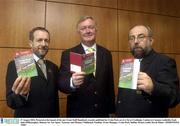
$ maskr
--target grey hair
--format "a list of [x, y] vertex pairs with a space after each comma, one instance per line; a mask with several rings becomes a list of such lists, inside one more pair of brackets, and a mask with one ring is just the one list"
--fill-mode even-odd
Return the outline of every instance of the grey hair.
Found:
[[131, 27], [129, 31], [131, 31], [133, 28], [138, 26], [142, 26], [146, 28], [148, 32], [148, 36], [151, 37], [153, 37], [153, 32], [150, 26], [146, 25], [136, 25], [132, 27]]
[[88, 19], [90, 19], [94, 21], [95, 23], [95, 29], [97, 25], [97, 23], [93, 17], [91, 16], [85, 15], [87, 16], [82, 16], [78, 21], [76, 25], [77, 30], [78, 29], [78, 25], [82, 22]]

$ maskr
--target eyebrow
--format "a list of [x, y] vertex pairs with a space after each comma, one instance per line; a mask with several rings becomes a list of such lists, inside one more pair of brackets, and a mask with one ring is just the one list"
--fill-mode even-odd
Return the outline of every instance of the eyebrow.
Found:
[[[143, 33], [141, 33], [136, 36], [145, 35], [144, 33]], [[134, 36], [136, 35], [129, 35], [129, 37]]]

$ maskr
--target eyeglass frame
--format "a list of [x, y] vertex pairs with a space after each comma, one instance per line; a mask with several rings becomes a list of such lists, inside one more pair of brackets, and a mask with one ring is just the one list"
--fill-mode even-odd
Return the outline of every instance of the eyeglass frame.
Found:
[[134, 35], [130, 35], [128, 39], [130, 42], [133, 42], [137, 39], [138, 42], [142, 41], [146, 38], [149, 37], [153, 37], [148, 35], [142, 34], [138, 34], [136, 38]]

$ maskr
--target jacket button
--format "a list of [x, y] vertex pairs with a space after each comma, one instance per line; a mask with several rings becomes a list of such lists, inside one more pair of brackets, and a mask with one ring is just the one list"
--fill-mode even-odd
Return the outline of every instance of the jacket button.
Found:
[[120, 102], [122, 101], [118, 100], [118, 104], [122, 103]]
[[147, 101], [150, 105], [152, 102], [152, 100], [151, 102], [148, 98]]
[[140, 94], [138, 95], [142, 94], [142, 91], [141, 90], [136, 90], [136, 94]]
[[94, 104], [94, 107], [97, 108], [98, 106], [98, 104]]

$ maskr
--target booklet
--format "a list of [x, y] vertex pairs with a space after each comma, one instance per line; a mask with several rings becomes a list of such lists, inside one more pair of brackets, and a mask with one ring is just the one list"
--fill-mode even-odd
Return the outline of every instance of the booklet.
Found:
[[79, 54], [74, 52], [70, 52], [70, 71], [73, 72], [82, 72], [82, 71], [86, 73], [86, 74], [90, 74], [94, 72], [95, 70], [95, 62], [94, 53], [83, 54]]
[[137, 89], [137, 82], [138, 74], [140, 70], [140, 59], [136, 59], [130, 58], [128, 59], [123, 59], [121, 63], [120, 70], [120, 74], [119, 83], [118, 87], [121, 88], [136, 89]]
[[27, 51], [16, 52], [15, 55], [14, 59], [15, 63], [18, 76], [29, 77], [33, 77], [38, 75], [35, 62], [33, 56], [33, 54], [31, 50], [27, 50]]

